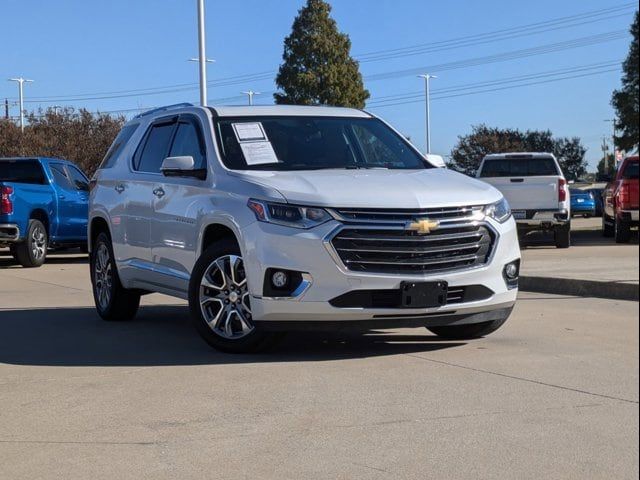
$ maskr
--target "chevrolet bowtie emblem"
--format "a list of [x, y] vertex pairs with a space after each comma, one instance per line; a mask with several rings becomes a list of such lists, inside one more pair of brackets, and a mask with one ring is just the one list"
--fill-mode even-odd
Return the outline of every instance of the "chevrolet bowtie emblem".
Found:
[[406, 223], [405, 230], [415, 231], [421, 234], [429, 234], [430, 232], [438, 229], [440, 225], [440, 222], [436, 220], [425, 219], [421, 219], [413, 222]]

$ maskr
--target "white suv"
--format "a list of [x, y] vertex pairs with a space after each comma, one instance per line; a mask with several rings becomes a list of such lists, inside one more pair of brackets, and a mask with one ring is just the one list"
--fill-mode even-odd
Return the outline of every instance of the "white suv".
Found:
[[131, 120], [117, 137], [92, 181], [89, 226], [92, 283], [97, 311], [106, 320], [125, 320], [135, 316], [142, 293], [159, 292], [188, 300], [196, 329], [211, 346], [226, 351], [251, 351], [267, 345], [275, 332], [303, 328], [357, 326], [364, 329], [423, 325], [436, 334], [448, 338], [475, 338], [496, 330], [506, 321], [516, 301], [520, 254], [515, 223], [503, 195], [489, 185], [430, 164], [412, 145], [383, 121], [363, 111], [343, 108], [278, 106], [202, 108], [183, 104], [150, 111]]

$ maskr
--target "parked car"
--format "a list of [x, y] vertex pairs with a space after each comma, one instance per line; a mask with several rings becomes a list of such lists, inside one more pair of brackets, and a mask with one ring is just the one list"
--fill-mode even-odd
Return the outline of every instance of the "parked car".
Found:
[[555, 157], [549, 153], [504, 153], [488, 155], [484, 158], [478, 170], [477, 177], [497, 188], [509, 202], [519, 230], [524, 233], [535, 231], [553, 231], [556, 248], [569, 248], [571, 239], [571, 208], [567, 182]]
[[595, 203], [595, 217], [601, 217], [603, 212], [603, 198], [604, 188], [592, 188], [588, 190], [592, 195], [594, 199]]
[[607, 237], [615, 237], [616, 243], [625, 243], [630, 240], [632, 228], [637, 228], [639, 220], [639, 158], [637, 154], [626, 158], [621, 162], [612, 181], [608, 183], [603, 194], [604, 202], [604, 209], [602, 217], [603, 234]]
[[429, 163], [405, 138], [374, 115], [355, 109], [285, 106], [217, 107], [171, 106], [145, 113], [127, 122], [95, 175], [90, 198], [91, 277], [98, 314], [108, 321], [134, 318], [143, 292], [160, 292], [188, 300], [196, 329], [211, 346], [228, 352], [258, 350], [273, 338], [272, 332], [302, 328], [340, 328], [349, 325], [365, 329], [420, 325], [445, 338], [474, 338], [492, 333], [506, 321], [516, 300], [520, 258], [516, 227], [504, 197], [489, 185]]
[[54, 158], [0, 158], [0, 246], [8, 246], [15, 260], [25, 267], [39, 267], [45, 262], [48, 247], [80, 247], [86, 250], [87, 246], [88, 195], [89, 183], [83, 172], [71, 162]]
[[587, 190], [583, 190], [575, 188], [570, 188], [571, 212], [572, 217], [579, 215], [581, 215], [586, 218], [595, 216], [596, 212], [596, 203], [592, 193]]

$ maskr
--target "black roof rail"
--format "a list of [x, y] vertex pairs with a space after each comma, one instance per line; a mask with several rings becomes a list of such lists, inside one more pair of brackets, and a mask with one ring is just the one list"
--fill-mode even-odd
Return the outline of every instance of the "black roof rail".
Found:
[[186, 102], [182, 102], [184, 103], [179, 103], [160, 107], [149, 110], [137, 115], [137, 116], [133, 118], [139, 118], [155, 113], [174, 109], [194, 106], [194, 104]]

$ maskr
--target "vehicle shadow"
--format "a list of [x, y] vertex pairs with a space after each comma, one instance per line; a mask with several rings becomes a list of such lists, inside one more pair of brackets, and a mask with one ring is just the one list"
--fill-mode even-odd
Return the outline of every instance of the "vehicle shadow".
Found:
[[[572, 230], [571, 234], [571, 238], [572, 247], [590, 246], [619, 247], [620, 245], [615, 242], [613, 238], [605, 238], [600, 230]], [[520, 235], [519, 238], [521, 248], [538, 248], [540, 247], [555, 248], [553, 233], [537, 232], [533, 232], [527, 235]], [[628, 245], [639, 245], [638, 231], [632, 232], [631, 240]]]
[[[51, 251], [53, 252], [48, 252], [45, 264], [88, 264], [88, 255], [74, 252], [59, 252]], [[0, 269], [7, 268], [22, 268], [12, 257], [8, 249], [0, 249]]]
[[73, 366], [148, 366], [324, 361], [435, 351], [465, 345], [460, 342], [446, 342], [427, 334], [425, 330], [416, 330], [416, 335], [396, 334], [377, 331], [362, 333], [309, 332], [288, 334], [283, 341], [269, 352], [249, 355], [224, 354], [213, 350], [200, 339], [190, 322], [188, 311], [182, 306], [149, 306], [142, 308], [135, 320], [128, 322], [105, 322], [100, 319], [93, 308], [52, 308], [25, 310], [0, 310], [0, 363], [20, 365]]

